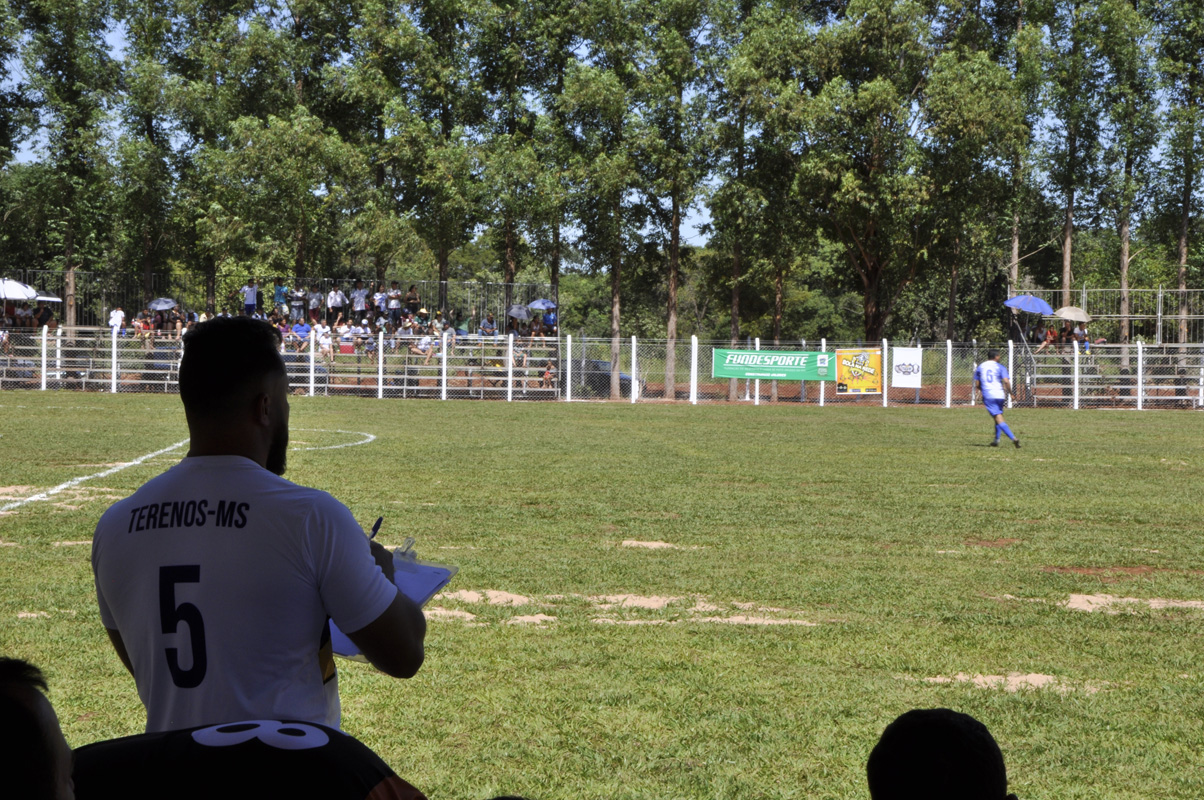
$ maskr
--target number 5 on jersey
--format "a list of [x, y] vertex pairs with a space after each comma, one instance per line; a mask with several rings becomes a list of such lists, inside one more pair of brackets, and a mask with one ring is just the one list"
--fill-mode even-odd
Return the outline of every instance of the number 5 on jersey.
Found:
[[206, 675], [207, 663], [203, 618], [196, 605], [186, 602], [175, 604], [175, 585], [181, 583], [199, 583], [199, 565], [161, 566], [159, 580], [159, 601], [162, 633], [166, 635], [177, 633], [179, 622], [187, 623], [193, 665], [188, 669], [181, 669], [178, 648], [169, 646], [165, 651], [168, 667], [174, 683], [181, 688], [194, 688], [200, 685]]

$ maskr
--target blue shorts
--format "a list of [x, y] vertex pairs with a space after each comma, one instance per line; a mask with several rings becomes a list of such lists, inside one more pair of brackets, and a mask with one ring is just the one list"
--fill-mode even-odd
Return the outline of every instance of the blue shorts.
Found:
[[983, 398], [984, 406], [990, 415], [994, 417], [1003, 413], [1006, 402], [1006, 398]]

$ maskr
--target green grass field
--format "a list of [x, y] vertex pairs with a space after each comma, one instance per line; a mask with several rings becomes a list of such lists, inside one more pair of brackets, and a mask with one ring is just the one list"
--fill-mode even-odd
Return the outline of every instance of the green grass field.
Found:
[[[383, 514], [382, 541], [392, 545], [414, 535], [421, 556], [460, 565], [453, 596], [431, 601], [426, 665], [412, 681], [393, 681], [360, 664], [341, 663], [344, 726], [435, 800], [518, 793], [537, 798], [865, 798], [864, 762], [882, 727], [907, 708], [945, 706], [971, 713], [989, 726], [1003, 748], [1014, 790], [1022, 798], [1200, 798], [1204, 792], [1204, 607], [1108, 599], [1204, 601], [1204, 543], [1199, 532], [1204, 466], [1200, 420], [1193, 414], [1014, 410], [1008, 417], [1026, 447], [989, 449], [990, 422], [981, 409], [524, 404], [295, 398], [292, 413], [294, 447], [328, 447], [376, 435], [368, 445], [291, 452], [288, 478], [334, 492], [366, 526]], [[107, 644], [95, 606], [87, 540], [102, 509], [176, 461], [182, 449], [0, 515], [0, 651], [41, 664], [71, 744], [140, 732], [144, 719], [133, 685]], [[177, 397], [7, 392], [0, 395], [0, 505], [175, 444], [187, 436]], [[1064, 607], [1074, 594], [1076, 605], [1111, 604], [1108, 613]]]

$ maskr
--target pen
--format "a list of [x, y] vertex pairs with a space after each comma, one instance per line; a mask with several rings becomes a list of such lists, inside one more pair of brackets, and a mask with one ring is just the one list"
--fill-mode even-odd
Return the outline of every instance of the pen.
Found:
[[377, 519], [372, 528], [369, 538], [370, 540], [374, 539], [378, 532], [383, 522], [383, 515]]

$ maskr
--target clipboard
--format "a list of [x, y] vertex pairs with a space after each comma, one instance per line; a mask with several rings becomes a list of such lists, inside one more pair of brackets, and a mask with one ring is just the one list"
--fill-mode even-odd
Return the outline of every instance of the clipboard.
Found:
[[[412, 548], [413, 538], [392, 553], [395, 572], [394, 583], [400, 592], [421, 607], [451, 581], [458, 571], [458, 567], [418, 560]], [[329, 623], [333, 653], [338, 656], [367, 663], [367, 659], [361, 654], [358, 648], [331, 619]]]

